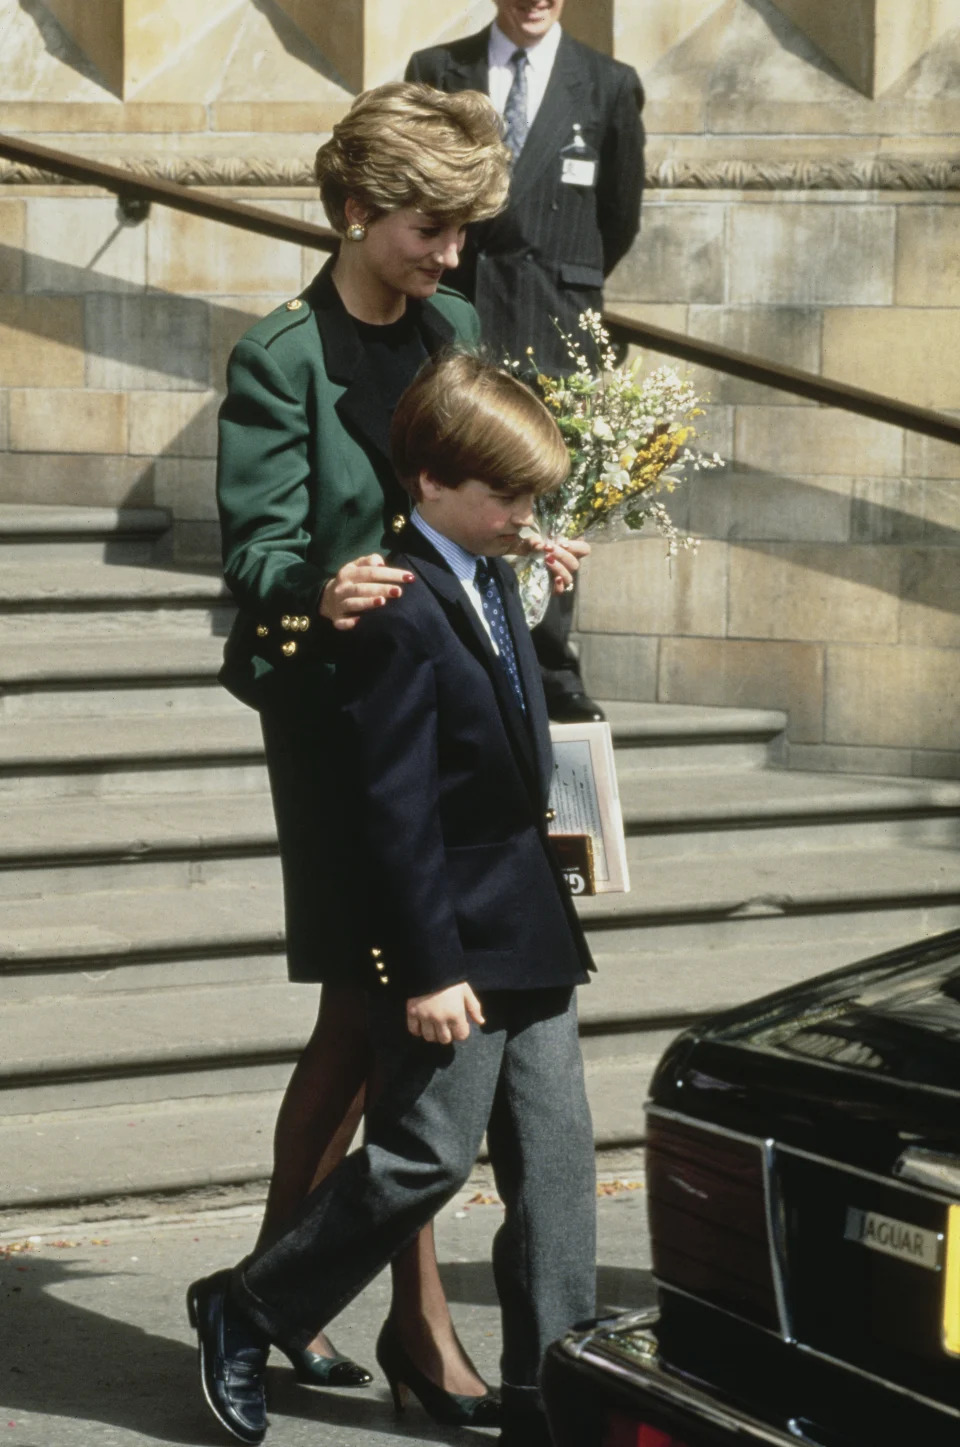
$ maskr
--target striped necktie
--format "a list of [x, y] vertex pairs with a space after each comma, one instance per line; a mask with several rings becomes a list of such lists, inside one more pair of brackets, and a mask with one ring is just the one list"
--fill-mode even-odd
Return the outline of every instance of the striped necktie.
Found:
[[528, 111], [528, 75], [529, 58], [525, 49], [518, 48], [511, 57], [510, 64], [514, 71], [514, 77], [507, 98], [503, 114], [505, 129], [504, 141], [516, 161], [523, 147], [529, 130]]
[[499, 661], [508, 676], [518, 704], [522, 712], [526, 712], [526, 703], [520, 678], [513, 641], [505, 613], [499, 585], [495, 574], [487, 558], [479, 557], [476, 564], [475, 583], [481, 598], [483, 612], [499, 652]]

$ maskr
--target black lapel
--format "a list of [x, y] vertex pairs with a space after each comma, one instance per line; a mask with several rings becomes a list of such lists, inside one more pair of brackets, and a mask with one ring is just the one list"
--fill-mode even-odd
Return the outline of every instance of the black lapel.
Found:
[[454, 45], [448, 53], [448, 62], [440, 78], [440, 88], [452, 93], [464, 90], [476, 90], [489, 94], [489, 75], [488, 52], [491, 26], [487, 26], [484, 30]]
[[[420, 531], [409, 522], [397, 539], [396, 552], [405, 556], [424, 581], [439, 599], [458, 636], [485, 667], [492, 681], [502, 716], [517, 757], [536, 794], [542, 793], [541, 748], [534, 745], [534, 716], [525, 717], [518, 705], [507, 673], [493, 649], [488, 635], [456, 576]], [[540, 702], [541, 689], [527, 689], [525, 673], [521, 668], [521, 677], [528, 700], [528, 714], [531, 707], [530, 699]], [[527, 635], [524, 641], [533, 649], [521, 612], [522, 631]], [[509, 608], [510, 594], [501, 577], [502, 590]], [[517, 633], [517, 625], [512, 611], [509, 615], [512, 632]]]
[[554, 64], [545, 94], [512, 174], [510, 190], [510, 204], [511, 208], [539, 177], [548, 163], [556, 162], [559, 174], [559, 151], [573, 139], [573, 123], [583, 120], [581, 102], [585, 81], [575, 42], [564, 32], [561, 37]]
[[[326, 373], [330, 379], [345, 386], [345, 390], [335, 405], [338, 414], [354, 434], [358, 434], [389, 466], [391, 413], [383, 398], [377, 379], [361, 343], [352, 318], [345, 307], [332, 278], [333, 259], [324, 266], [305, 292], [314, 312], [323, 348]], [[409, 304], [429, 355], [433, 355], [456, 338], [453, 326], [431, 303], [413, 301]]]
[[383, 401], [375, 374], [370, 366], [352, 319], [347, 311], [332, 279], [333, 259], [324, 267], [308, 288], [307, 295], [315, 315], [323, 349], [326, 374], [331, 381], [343, 385], [345, 390], [334, 405], [342, 421], [379, 455], [380, 459], [389, 463], [389, 442], [390, 414]]
[[538, 774], [544, 799], [548, 796], [554, 769], [553, 753], [548, 716], [540, 668], [532, 638], [523, 611], [516, 574], [511, 566], [502, 560], [496, 560], [494, 565], [499, 574], [508, 622], [513, 637], [517, 662], [527, 703], [527, 723], [534, 747]]

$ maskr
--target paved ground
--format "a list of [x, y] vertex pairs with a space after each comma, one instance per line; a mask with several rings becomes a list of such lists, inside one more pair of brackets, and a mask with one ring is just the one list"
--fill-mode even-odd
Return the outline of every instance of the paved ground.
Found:
[[[147, 1444], [210, 1447], [229, 1441], [209, 1418], [196, 1384], [194, 1344], [183, 1307], [185, 1285], [194, 1277], [237, 1259], [252, 1243], [259, 1211], [257, 1202], [239, 1197], [216, 1209], [184, 1209], [183, 1202], [152, 1207], [153, 1215], [90, 1221], [75, 1213], [0, 1221], [0, 1447], [143, 1447]], [[437, 1428], [414, 1403], [402, 1418], [395, 1418], [387, 1389], [378, 1373], [373, 1387], [359, 1392], [318, 1392], [298, 1387], [276, 1353], [270, 1371], [271, 1447], [377, 1447], [414, 1442], [480, 1447], [492, 1434]], [[487, 1179], [479, 1174], [438, 1219], [438, 1253], [459, 1330], [485, 1376], [497, 1380], [498, 1324], [489, 1259], [490, 1240], [502, 1215]], [[601, 1175], [599, 1274], [600, 1300], [612, 1307], [644, 1306], [651, 1298], [644, 1194], [639, 1158], [625, 1155]], [[339, 1318], [334, 1336], [340, 1348], [373, 1367], [372, 1346], [387, 1305], [387, 1277], [381, 1277]]]

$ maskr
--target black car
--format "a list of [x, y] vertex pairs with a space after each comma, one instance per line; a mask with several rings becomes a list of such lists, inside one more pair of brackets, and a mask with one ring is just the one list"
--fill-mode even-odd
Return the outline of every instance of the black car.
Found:
[[615, 1319], [554, 1344], [544, 1367], [544, 1390], [557, 1447], [700, 1447], [707, 1444], [807, 1444], [811, 1447], [936, 1447], [960, 1444], [960, 929], [837, 971], [718, 1016], [678, 1037], [659, 1064], [648, 1105], [647, 1178], [653, 1263], [660, 1310]]

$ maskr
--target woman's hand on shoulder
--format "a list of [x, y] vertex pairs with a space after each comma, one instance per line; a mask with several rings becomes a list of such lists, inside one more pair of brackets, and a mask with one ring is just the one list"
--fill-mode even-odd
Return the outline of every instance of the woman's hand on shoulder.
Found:
[[381, 607], [402, 594], [401, 584], [414, 582], [414, 575], [408, 571], [389, 568], [380, 554], [371, 554], [344, 564], [333, 578], [328, 581], [322, 592], [319, 608], [320, 615], [330, 621], [336, 629], [343, 631], [354, 628], [364, 612]]

